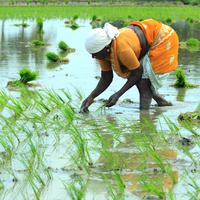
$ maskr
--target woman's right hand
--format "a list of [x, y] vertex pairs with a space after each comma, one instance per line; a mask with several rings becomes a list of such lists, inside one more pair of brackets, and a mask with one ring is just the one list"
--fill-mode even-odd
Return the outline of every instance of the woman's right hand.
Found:
[[82, 103], [80, 110], [80, 113], [88, 113], [89, 112], [88, 108], [94, 101], [94, 99], [90, 97], [87, 97]]

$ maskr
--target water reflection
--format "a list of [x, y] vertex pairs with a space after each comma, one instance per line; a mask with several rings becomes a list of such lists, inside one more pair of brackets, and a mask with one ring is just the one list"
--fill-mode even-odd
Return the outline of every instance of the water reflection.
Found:
[[[102, 140], [101, 153], [98, 159], [95, 163], [99, 172], [109, 172], [116, 171], [122, 172], [122, 178], [128, 191], [139, 197], [144, 198], [152, 194], [158, 196], [158, 193], [162, 193], [161, 197], [165, 196], [165, 192], [169, 192], [178, 181], [178, 171], [174, 169], [172, 162], [177, 160], [177, 153], [166, 141], [160, 132], [156, 129], [156, 122], [160, 114], [162, 116], [163, 110], [158, 108], [153, 111], [140, 111], [140, 120], [136, 123], [125, 122], [121, 124], [113, 115], [105, 115], [109, 123], [102, 122], [101, 132]], [[147, 186], [157, 188], [157, 191], [147, 192]], [[110, 173], [108, 173], [109, 179], [115, 180]]]
[[36, 25], [34, 21], [28, 21], [28, 23], [31, 26], [27, 28], [23, 27], [15, 27], [14, 24], [18, 22], [17, 21], [11, 20], [4, 20], [2, 21], [1, 30], [1, 64], [0, 68], [4, 67], [2, 66], [2, 62], [4, 66], [7, 65], [12, 67], [12, 68], [14, 72], [17, 68], [27, 64], [28, 63], [35, 63], [36, 67], [39, 64], [43, 64], [44, 58], [40, 55], [43, 55], [45, 51], [45, 48], [42, 48], [37, 51], [36, 50], [32, 50], [31, 45], [31, 41], [37, 39], [43, 40], [43, 36], [42, 35], [37, 33], [37, 29]]
[[[98, 77], [100, 73], [99, 67], [96, 67], [90, 55], [85, 51], [84, 44], [84, 38], [91, 28], [90, 21], [79, 20], [78, 22], [81, 26], [80, 28], [74, 31], [65, 27], [64, 20], [54, 19], [45, 21], [43, 26], [44, 34], [38, 34], [38, 30], [36, 20], [28, 20], [26, 21], [30, 26], [26, 28], [20, 27], [16, 27], [13, 25], [22, 21], [18, 20], [14, 20], [4, 19], [0, 21], [0, 29], [1, 33], [0, 38], [0, 72], [1, 74], [0, 83], [5, 86], [10, 79], [15, 79], [19, 70], [21, 68], [26, 66], [34, 70], [38, 70], [40, 74], [39, 82], [44, 87], [50, 87], [54, 89], [61, 89], [65, 88], [70, 90], [74, 86], [85, 94], [85, 95], [89, 93], [97, 83], [97, 80], [93, 77]], [[199, 79], [200, 69], [198, 66], [200, 62], [199, 52], [190, 52], [185, 49], [180, 49], [179, 54], [179, 63], [185, 70], [188, 81], [195, 84], [199, 84]], [[69, 46], [76, 49], [77, 52], [67, 55], [70, 61], [69, 64], [62, 64], [60, 65], [48, 63], [44, 54], [48, 51], [52, 51], [58, 54], [59, 53], [58, 44], [61, 40], [65, 41]], [[198, 89], [190, 90], [187, 91], [185, 99], [179, 90], [173, 89], [168, 90], [167, 85], [172, 85], [175, 81], [175, 77], [173, 73], [169, 78], [168, 82], [162, 89], [161, 93], [168, 95], [171, 101], [179, 100], [184, 101], [191, 101], [195, 103], [198, 99]], [[195, 37], [199, 35], [200, 23], [176, 22], [172, 25], [177, 31], [181, 39], [194, 36]], [[142, 115], [138, 118], [141, 120], [145, 114], [141, 113], [138, 113], [138, 104], [135, 104], [134, 107], [127, 108], [122, 106], [114, 107], [118, 110], [111, 111], [111, 115], [117, 115], [116, 113], [121, 111], [128, 115]], [[113, 77], [115, 79], [107, 91], [106, 98], [115, 91], [122, 86], [124, 80]], [[36, 49], [31, 47], [31, 41], [36, 39], [42, 40], [49, 45]], [[125, 98], [131, 98], [135, 103], [138, 99], [137, 97], [138, 93], [137, 90], [132, 90], [132, 89], [122, 96]], [[152, 118], [158, 119], [162, 111], [153, 108], [155, 113], [148, 118], [154, 119]], [[191, 93], [195, 93], [197, 97], [191, 100]], [[173, 113], [176, 119], [176, 112], [170, 112], [170, 117]], [[123, 21], [117, 21], [115, 22], [122, 25]], [[68, 76], [66, 79], [66, 73]]]
[[177, 96], [176, 100], [179, 101], [184, 102], [186, 94], [187, 89], [185, 88], [178, 88], [180, 89], [176, 89], [178, 90], [177, 95]]
[[177, 31], [180, 41], [185, 41], [191, 37], [192, 37], [196, 38], [200, 40], [200, 22], [197, 22], [191, 23], [187, 21], [177, 21], [171, 24], [171, 26]]

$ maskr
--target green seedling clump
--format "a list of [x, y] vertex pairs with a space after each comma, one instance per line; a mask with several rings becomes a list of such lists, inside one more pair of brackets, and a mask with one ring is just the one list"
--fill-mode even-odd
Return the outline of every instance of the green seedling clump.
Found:
[[200, 41], [198, 39], [194, 38], [191, 38], [186, 41], [186, 45], [189, 47], [199, 47], [200, 43]]
[[19, 73], [20, 79], [18, 80], [12, 81], [8, 81], [7, 86], [8, 87], [12, 88], [10, 89], [17, 88], [23, 88], [27, 86], [34, 86], [34, 84], [29, 84], [30, 81], [36, 80], [37, 76], [38, 78], [39, 73], [36, 71], [31, 71], [31, 70], [27, 68], [24, 68], [20, 70]]
[[198, 85], [191, 84], [187, 82], [185, 73], [183, 69], [182, 68], [178, 68], [176, 71], [176, 77], [177, 79], [175, 84], [174, 85], [175, 87], [180, 88], [191, 88], [198, 87]]
[[72, 22], [70, 26], [71, 29], [74, 30], [78, 29], [79, 27], [79, 26], [76, 22]]
[[183, 69], [182, 68], [178, 68], [180, 69], [177, 69], [176, 73], [176, 77], [177, 79], [175, 85], [177, 87], [186, 87], [187, 83], [186, 81], [186, 77]]
[[44, 46], [46, 44], [42, 41], [38, 40], [34, 40], [30, 43], [34, 46]]
[[70, 48], [64, 41], [60, 41], [58, 45], [58, 46], [61, 50], [61, 51], [69, 53], [74, 52], [75, 52], [75, 49], [74, 48]]
[[52, 52], [47, 52], [46, 55], [47, 59], [51, 62], [58, 62], [60, 59], [58, 55]]
[[24, 69], [21, 69], [19, 73], [20, 77], [20, 82], [25, 84], [31, 81], [36, 80], [37, 76], [38, 78], [39, 73], [36, 71], [31, 71], [31, 70], [27, 68], [22, 68]]
[[66, 27], [68, 27], [72, 29], [73, 30], [75, 30], [80, 27], [76, 22], [77, 18], [78, 20], [78, 15], [75, 15], [72, 19], [68, 20], [67, 20], [63, 23], [67, 24]]
[[70, 61], [66, 58], [62, 58], [58, 56], [58, 55], [53, 52], [47, 52], [46, 55], [47, 59], [51, 62], [58, 63], [58, 62], [63, 63], [67, 63]]
[[188, 122], [192, 122], [190, 123], [200, 125], [200, 105], [199, 103], [195, 111], [193, 112], [180, 113], [178, 117], [179, 120], [184, 122], [184, 121]]
[[69, 47], [64, 41], [60, 41], [58, 45], [61, 50], [66, 51], [70, 48]]
[[196, 111], [197, 112], [190, 112], [182, 113], [179, 115], [179, 119], [182, 120], [193, 120], [191, 119], [199, 120], [200, 122], [200, 112]]
[[166, 21], [166, 23], [171, 24], [172, 23], [172, 19], [171, 18], [167, 18]]

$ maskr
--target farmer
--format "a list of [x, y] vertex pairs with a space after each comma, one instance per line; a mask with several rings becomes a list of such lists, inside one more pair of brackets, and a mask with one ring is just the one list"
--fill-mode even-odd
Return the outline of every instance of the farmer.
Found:
[[166, 77], [167, 74], [177, 68], [178, 60], [178, 48], [179, 42], [177, 34], [172, 28], [153, 19], [149, 19], [142, 21], [132, 21], [127, 28], [118, 29], [107, 22], [103, 28], [98, 28], [91, 30], [86, 40], [85, 45], [87, 51], [99, 62], [101, 69], [101, 77], [96, 87], [86, 99], [82, 103], [81, 108], [81, 112], [89, 112], [88, 107], [93, 103], [95, 98], [108, 88], [112, 81], [113, 77], [113, 71], [120, 77], [127, 79], [126, 83], [117, 92], [110, 96], [105, 105], [107, 108], [115, 105], [118, 100], [127, 90], [136, 85], [140, 95], [140, 109], [149, 109], [152, 99], [152, 98], [157, 102], [158, 106], [170, 106], [172, 104], [159, 95], [158, 90], [162, 85], [162, 79]]

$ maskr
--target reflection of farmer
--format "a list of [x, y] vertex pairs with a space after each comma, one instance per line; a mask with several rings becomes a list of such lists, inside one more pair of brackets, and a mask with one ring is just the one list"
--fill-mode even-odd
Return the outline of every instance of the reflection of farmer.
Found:
[[161, 87], [161, 81], [165, 76], [169, 72], [176, 69], [177, 65], [178, 51], [178, 37], [175, 31], [170, 27], [152, 19], [142, 21], [134, 21], [127, 27], [118, 30], [117, 28], [108, 23], [106, 23], [103, 29], [99, 28], [93, 29], [89, 34], [85, 44], [87, 50], [92, 56], [92, 57], [97, 59], [101, 67], [101, 78], [95, 89], [91, 93], [83, 102], [81, 108], [81, 112], [88, 112], [88, 108], [93, 102], [94, 98], [101, 94], [110, 84], [113, 78], [113, 71], [121, 77], [127, 79], [127, 81], [122, 88], [110, 97], [105, 105], [108, 107], [115, 105], [120, 96], [121, 96], [130, 88], [136, 84], [140, 94], [140, 109], [148, 109], [150, 105], [152, 98], [157, 102], [158, 106], [169, 106], [171, 104], [158, 94], [157, 90]]

